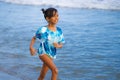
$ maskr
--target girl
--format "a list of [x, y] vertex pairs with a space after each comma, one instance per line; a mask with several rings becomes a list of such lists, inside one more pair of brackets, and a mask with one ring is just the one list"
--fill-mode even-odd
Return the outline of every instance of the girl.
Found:
[[[47, 25], [39, 28], [36, 33], [35, 36], [34, 35], [30, 43], [30, 51], [31, 55], [35, 55], [36, 51], [38, 52], [39, 56], [39, 57], [43, 63], [42, 69], [41, 70], [40, 75], [38, 79], [39, 80], [44, 80], [44, 78], [48, 70], [50, 69], [52, 73], [51, 80], [57, 80], [57, 76], [58, 72], [57, 68], [53, 61], [54, 58], [55, 60], [56, 56], [56, 48], [60, 48], [62, 47], [64, 42], [65, 42], [64, 39], [62, 31], [59, 27], [56, 27], [56, 25], [58, 21], [58, 11], [54, 8], [49, 8], [45, 10], [43, 8], [42, 11], [46, 20], [48, 23]], [[40, 45], [38, 49], [37, 51], [33, 46], [35, 42], [36, 38], [40, 39]]]

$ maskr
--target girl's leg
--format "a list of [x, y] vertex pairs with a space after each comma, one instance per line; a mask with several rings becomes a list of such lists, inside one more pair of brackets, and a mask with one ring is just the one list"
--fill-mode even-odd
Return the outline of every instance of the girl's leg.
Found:
[[42, 63], [45, 63], [52, 72], [52, 75], [51, 80], [57, 80], [57, 77], [58, 71], [55, 65], [50, 57], [47, 57], [49, 56], [45, 54], [41, 56], [40, 55], [40, 59], [44, 62]]
[[40, 75], [38, 79], [39, 80], [44, 80], [44, 78], [46, 74], [49, 69], [47, 65], [46, 65], [44, 62], [41, 70]]

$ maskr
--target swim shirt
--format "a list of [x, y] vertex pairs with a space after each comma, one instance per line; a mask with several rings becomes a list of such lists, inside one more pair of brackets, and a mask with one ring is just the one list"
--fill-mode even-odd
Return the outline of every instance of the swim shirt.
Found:
[[56, 49], [53, 44], [55, 42], [60, 43], [64, 43], [65, 42], [61, 28], [57, 27], [56, 26], [56, 31], [54, 32], [50, 30], [49, 30], [47, 26], [43, 26], [45, 27], [40, 27], [37, 31], [35, 35], [36, 37], [36, 38], [40, 39], [40, 45], [38, 49], [38, 54], [40, 55], [45, 53], [46, 54], [52, 58], [56, 58]]

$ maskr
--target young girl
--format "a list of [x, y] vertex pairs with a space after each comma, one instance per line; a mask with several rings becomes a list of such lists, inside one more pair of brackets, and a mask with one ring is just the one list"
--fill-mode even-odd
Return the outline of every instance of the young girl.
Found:
[[[38, 52], [39, 56], [39, 57], [43, 63], [42, 69], [41, 70], [40, 75], [38, 79], [39, 80], [44, 80], [44, 78], [48, 70], [50, 69], [52, 73], [51, 80], [57, 80], [57, 76], [58, 72], [57, 68], [53, 61], [54, 58], [55, 60], [56, 56], [56, 48], [60, 48], [62, 47], [64, 42], [65, 42], [64, 39], [62, 31], [59, 27], [56, 27], [56, 25], [58, 21], [59, 17], [58, 16], [58, 11], [54, 8], [49, 8], [45, 10], [43, 8], [42, 11], [46, 20], [48, 23], [47, 25], [39, 28], [36, 33], [35, 36], [34, 35], [30, 43], [30, 51], [31, 55], [35, 55], [36, 51]], [[38, 49], [37, 51], [33, 46], [35, 42], [36, 38], [40, 39], [40, 45]]]

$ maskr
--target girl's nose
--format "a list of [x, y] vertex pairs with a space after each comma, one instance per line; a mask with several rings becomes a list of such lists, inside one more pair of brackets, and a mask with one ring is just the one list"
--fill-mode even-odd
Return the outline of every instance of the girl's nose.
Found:
[[55, 15], [55, 18], [58, 19], [60, 17], [57, 15]]

